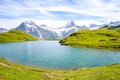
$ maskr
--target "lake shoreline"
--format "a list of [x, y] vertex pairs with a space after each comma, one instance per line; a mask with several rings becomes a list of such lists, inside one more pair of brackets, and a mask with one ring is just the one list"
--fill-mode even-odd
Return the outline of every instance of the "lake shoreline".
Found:
[[100, 66], [92, 68], [82, 68], [70, 70], [49, 70], [41, 68], [39, 68], [28, 66], [23, 65], [10, 62], [3, 58], [0, 58], [0, 75], [1, 73], [0, 78], [3, 80], [27, 80], [25, 79], [30, 80], [62, 80], [60, 79], [65, 80], [65, 79], [69, 80], [73, 80], [75, 79], [82, 80], [89, 80], [87, 79], [94, 80], [92, 79], [97, 80], [101, 80], [105, 79], [109, 80], [114, 79], [114, 80], [118, 79], [119, 80], [120, 78], [119, 76], [120, 74], [118, 71], [120, 70], [120, 64], [115, 64], [103, 66]]
[[82, 67], [71, 69], [53, 69], [42, 67], [36, 67], [38, 66], [24, 64], [15, 62], [15, 61], [8, 60], [2, 57], [0, 57], [0, 59], [2, 59], [7, 62], [9, 63], [16, 64], [20, 65], [34, 68], [38, 68], [46, 70], [57, 70], [66, 71], [73, 70], [84, 69], [89, 68], [87, 69], [93, 68], [106, 66], [117, 65], [119, 65], [120, 63], [116, 63], [105, 65], [96, 66], [92, 67]]
[[106, 50], [111, 50], [116, 51], [120, 51], [120, 48], [116, 49], [114, 48], [110, 48], [98, 47], [100, 48], [95, 47], [83, 46], [82, 46], [79, 44], [75, 45], [77, 44], [67, 44], [61, 43], [63, 44], [59, 43], [62, 45], [75, 47], [80, 48], [88, 48], [93, 49]]
[[120, 33], [119, 33], [115, 31], [102, 29], [97, 29], [99, 30], [79, 30], [73, 33], [67, 37], [58, 42], [61, 44], [64, 45], [81, 46], [80, 47], [94, 48], [101, 49], [120, 50]]
[[0, 56], [0, 58], [1, 58], [8, 62], [15, 64], [17, 64], [30, 67], [34, 68], [38, 68], [48, 70], [57, 70], [66, 71], [73, 70], [84, 69], [88, 68], [88, 69], [92, 68], [101, 67], [105, 66], [116, 65], [120, 64], [120, 63], [116, 63], [104, 65], [97, 66], [89, 67], [81, 67], [75, 68], [69, 69], [71, 68], [67, 69], [56, 69], [43, 67], [32, 65], [19, 63], [18, 62], [9, 60], [4, 58]]

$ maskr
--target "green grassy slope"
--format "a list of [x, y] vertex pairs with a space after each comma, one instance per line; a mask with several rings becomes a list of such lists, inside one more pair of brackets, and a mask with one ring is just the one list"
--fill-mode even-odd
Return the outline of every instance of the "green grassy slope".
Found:
[[18, 30], [13, 30], [8, 32], [2, 33], [0, 33], [0, 42], [12, 42], [25, 41], [33, 40], [37, 40], [38, 39], [22, 31]]
[[117, 31], [102, 29], [98, 29], [100, 30], [80, 30], [72, 34], [66, 38], [60, 41], [61, 44], [66, 45], [70, 45], [83, 47], [96, 48], [112, 49], [119, 49], [120, 51], [120, 33], [116, 32]]
[[0, 80], [120, 80], [120, 64], [116, 64], [107, 66], [103, 66], [91, 68], [84, 68], [73, 70], [47, 70], [39, 68], [35, 68], [21, 65], [20, 64], [16, 64], [9, 62], [2, 58], [0, 58]]

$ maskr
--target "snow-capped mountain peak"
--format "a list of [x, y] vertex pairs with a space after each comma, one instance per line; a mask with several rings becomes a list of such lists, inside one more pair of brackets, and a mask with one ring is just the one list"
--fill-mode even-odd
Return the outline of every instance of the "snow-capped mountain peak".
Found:
[[9, 31], [8, 30], [4, 28], [0, 28], [0, 33], [5, 32]]
[[100, 26], [101, 25], [91, 24], [90, 23], [89, 29], [92, 29], [90, 30], [94, 29], [98, 29]]
[[17, 27], [15, 29], [24, 31], [25, 32], [29, 33], [29, 34], [39, 38], [57, 38], [58, 35], [57, 34], [55, 30], [50, 28], [50, 27], [45, 26], [47, 25], [43, 25], [39, 26], [37, 25], [32, 21], [25, 21], [23, 22]]
[[117, 22], [111, 22], [107, 25], [112, 26], [116, 26], [120, 25], [120, 21], [115, 21]]
[[116, 22], [111, 22], [107, 24], [98, 25], [94, 24], [90, 24], [89, 29], [93, 30], [91, 29], [97, 29], [107, 25], [110, 26], [119, 26], [120, 25], [120, 21], [114, 21]]
[[29, 20], [27, 21], [25, 21], [20, 24], [23, 25], [26, 27], [36, 27], [37, 26], [33, 21]]
[[76, 26], [74, 22], [71, 20], [70, 23], [69, 21], [65, 27], [67, 28]]
[[29, 20], [27, 21], [21, 22], [25, 24], [30, 24], [31, 25], [35, 24], [33, 21]]
[[74, 32], [78, 30], [89, 29], [85, 26], [80, 26], [74, 25], [76, 24], [72, 21], [71, 21], [69, 22], [68, 22], [66, 26], [58, 28], [58, 32], [60, 33], [59, 36], [60, 38], [64, 38]]

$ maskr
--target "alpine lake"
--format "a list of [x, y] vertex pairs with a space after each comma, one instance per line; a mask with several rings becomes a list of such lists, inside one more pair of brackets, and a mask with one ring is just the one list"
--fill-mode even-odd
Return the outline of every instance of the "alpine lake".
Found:
[[120, 51], [110, 50], [93, 49], [89, 48], [81, 48], [69, 46], [60, 45], [59, 41], [51, 41], [42, 40], [38, 41], [31, 41], [23, 42], [5, 43], [1, 43], [0, 46], [0, 56], [8, 60], [9, 61], [22, 64], [25, 65], [36, 67], [38, 67], [48, 69], [57, 69], [66, 70], [79, 68], [90, 67], [94, 67], [98, 66], [107, 65], [113, 64], [120, 63]]

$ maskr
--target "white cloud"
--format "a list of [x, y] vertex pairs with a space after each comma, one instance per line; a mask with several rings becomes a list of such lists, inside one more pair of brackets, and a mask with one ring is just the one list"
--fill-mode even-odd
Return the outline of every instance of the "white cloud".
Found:
[[[0, 25], [2, 28], [6, 28], [9, 29], [17, 27], [19, 24], [20, 26], [20, 23], [24, 21], [31, 20], [33, 21], [39, 26], [43, 24], [47, 25], [49, 27], [53, 28], [57, 28], [65, 26], [68, 22], [69, 21], [63, 20], [43, 20], [35, 19], [27, 18], [25, 19], [17, 19], [13, 20], [7, 19], [0, 19], [1, 22], [0, 23], [2, 25]], [[103, 24], [101, 23], [96, 21], [88, 20], [76, 20], [78, 21], [74, 21], [76, 25], [80, 25], [80, 26], [84, 25], [89, 26], [90, 23], [99, 24]], [[7, 25], [6, 23], [7, 21]]]
[[[19, 24], [20, 26], [20, 23], [24, 21], [31, 20], [35, 22], [38, 26], [44, 24], [50, 27], [55, 28], [61, 27], [66, 25], [67, 23], [67, 21], [63, 20], [43, 20], [35, 19], [27, 18], [25, 19], [17, 19], [13, 20], [7, 19], [0, 19], [0, 25], [1, 23], [0, 27], [9, 29], [17, 27]], [[6, 25], [6, 23], [7, 23], [7, 24]]]
[[63, 20], [39, 20], [36, 22], [38, 25], [45, 24], [50, 27], [55, 28], [61, 27], [66, 25], [67, 21]]
[[79, 21], [75, 21], [76, 25], [82, 25], [80, 26], [84, 25], [88, 27], [90, 24], [103, 24], [103, 22], [100, 22], [92, 20], [77, 20]]
[[[58, 17], [60, 14], [59, 15], [50, 13], [50, 11], [66, 12], [71, 13], [75, 13], [80, 14], [79, 17], [82, 14], [92, 16], [94, 16], [92, 20], [88, 19], [77, 19], [75, 22], [79, 25], [87, 25], [91, 23], [97, 23], [97, 24], [101, 23], [101, 21], [107, 22], [120, 20], [119, 17], [120, 19], [120, 0], [73, 0], [74, 3], [70, 3], [71, 0], [37, 0], [27, 0], [23, 1], [21, 0], [21, 3], [16, 0], [3, 0], [6, 2], [2, 4], [4, 5], [0, 5], [0, 24], [1, 24], [0, 27], [10, 27], [14, 26], [14, 27], [20, 24], [20, 22], [24, 21], [29, 19], [34, 21], [39, 24], [45, 24], [52, 27], [59, 27], [64, 26], [67, 22], [67, 21]], [[13, 17], [15, 17], [15, 19], [8, 19], [2, 17], [6, 17], [6, 16]], [[100, 17], [102, 18], [100, 19], [95, 19], [95, 16]], [[66, 14], [66, 17], [70, 17], [70, 14]], [[26, 17], [24, 17], [28, 14], [28, 15], [31, 14], [30, 16]], [[40, 13], [35, 13], [34, 11], [38, 11]], [[78, 17], [76, 16], [72, 16], [71, 14], [71, 17]], [[31, 11], [29, 14], [28, 11]], [[36, 16], [33, 18], [31, 17]], [[1, 17], [3, 15], [5, 16]], [[7, 25], [6, 23], [7, 21]]]

